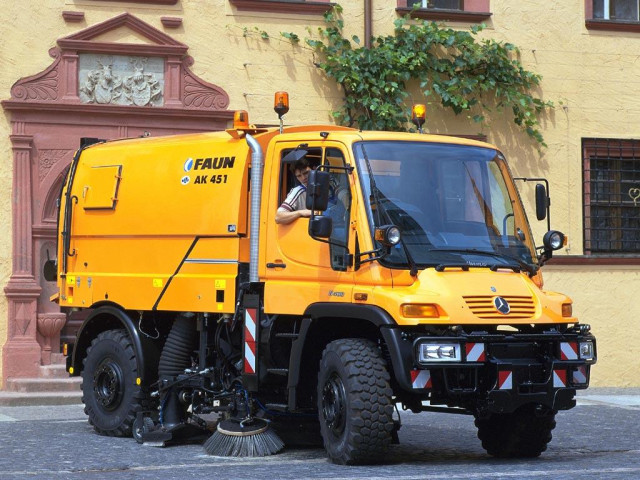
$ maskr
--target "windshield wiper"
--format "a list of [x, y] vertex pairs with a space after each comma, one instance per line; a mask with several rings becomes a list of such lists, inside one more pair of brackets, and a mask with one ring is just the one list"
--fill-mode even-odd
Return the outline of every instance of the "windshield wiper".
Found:
[[[515, 262], [519, 268], [533, 275], [537, 274], [538, 266], [530, 264], [516, 257], [483, 250], [473, 249], [439, 249], [437, 251], [463, 254], [484, 255]], [[445, 263], [437, 265], [436, 270], [443, 269], [447, 267], [458, 267], [462, 268], [463, 266], [478, 267], [483, 267], [483, 265], [475, 265], [467, 263], [461, 264], [454, 264]], [[513, 268], [513, 266], [497, 264], [494, 264], [485, 266], [493, 271], [497, 270], [500, 268]]]

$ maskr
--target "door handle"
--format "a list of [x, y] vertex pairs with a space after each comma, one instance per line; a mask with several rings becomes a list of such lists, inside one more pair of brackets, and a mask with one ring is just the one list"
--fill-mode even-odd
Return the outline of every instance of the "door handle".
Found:
[[286, 268], [286, 264], [282, 263], [267, 263], [266, 266], [268, 268]]

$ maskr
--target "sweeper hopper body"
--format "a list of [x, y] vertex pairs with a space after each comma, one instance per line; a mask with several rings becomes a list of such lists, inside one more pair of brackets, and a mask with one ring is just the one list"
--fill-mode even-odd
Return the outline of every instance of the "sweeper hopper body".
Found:
[[[327, 452], [335, 463], [363, 463], [382, 460], [399, 427], [394, 404], [416, 411], [437, 410], [474, 415], [484, 447], [496, 456], [537, 456], [547, 447], [556, 411], [573, 407], [576, 390], [588, 387], [590, 366], [595, 362], [595, 338], [572, 314], [569, 297], [542, 290], [540, 266], [561, 243], [561, 233], [550, 231], [538, 256], [523, 206], [503, 155], [492, 145], [458, 138], [384, 132], [366, 132], [331, 126], [260, 130], [246, 126], [224, 132], [86, 143], [73, 160], [61, 197], [57, 267], [58, 303], [66, 310], [86, 309], [86, 318], [68, 355], [69, 373], [83, 376], [84, 400], [91, 424], [102, 435], [134, 435], [140, 441], [168, 442], [207, 432], [201, 414], [218, 413], [225, 424], [217, 432], [240, 436], [263, 435], [267, 418], [316, 419]], [[297, 188], [292, 165], [304, 157], [312, 171], [304, 192], [311, 217], [276, 224], [276, 214], [291, 188]], [[543, 187], [538, 198], [544, 219], [549, 200]]]
[[228, 139], [226, 133], [116, 141], [90, 147], [83, 151], [70, 192], [73, 199], [69, 205], [70, 234], [66, 242], [59, 242], [58, 258], [65, 257], [63, 249], [68, 250], [66, 276], [61, 278], [61, 306], [85, 307], [106, 301], [130, 310], [153, 311], [233, 312], [235, 305], [235, 280], [238, 274], [238, 264], [249, 262], [248, 233], [248, 146], [244, 140]]

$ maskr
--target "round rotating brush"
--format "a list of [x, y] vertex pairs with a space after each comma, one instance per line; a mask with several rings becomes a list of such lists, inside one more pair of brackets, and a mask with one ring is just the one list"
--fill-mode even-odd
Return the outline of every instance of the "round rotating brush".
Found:
[[282, 450], [284, 444], [277, 434], [270, 428], [269, 421], [264, 419], [250, 417], [243, 420], [229, 419], [219, 422], [216, 430], [203, 446], [206, 453], [210, 455], [233, 457], [258, 457], [272, 455]]

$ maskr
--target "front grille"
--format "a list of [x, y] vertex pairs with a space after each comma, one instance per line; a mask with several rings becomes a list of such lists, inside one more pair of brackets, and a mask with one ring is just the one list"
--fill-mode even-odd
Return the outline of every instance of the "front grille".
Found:
[[493, 320], [506, 319], [516, 319], [531, 318], [535, 313], [535, 305], [532, 297], [528, 296], [501, 296], [510, 304], [510, 312], [505, 315], [497, 311], [494, 302], [495, 296], [465, 296], [464, 298], [468, 307], [469, 307], [473, 314], [482, 319], [489, 319]]

